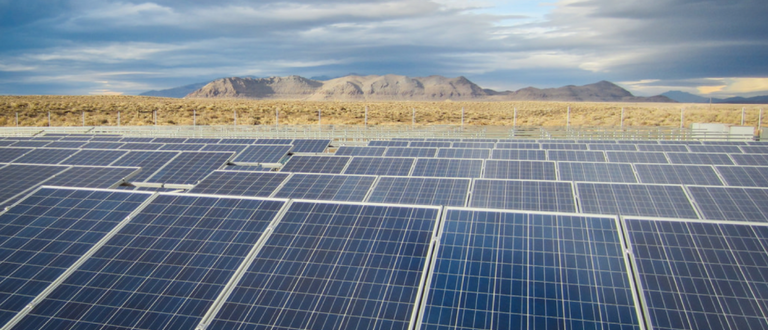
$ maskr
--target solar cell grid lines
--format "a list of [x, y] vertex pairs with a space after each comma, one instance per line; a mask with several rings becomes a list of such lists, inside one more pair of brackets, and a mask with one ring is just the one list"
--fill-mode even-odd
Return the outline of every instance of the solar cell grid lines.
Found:
[[768, 327], [764, 313], [768, 304], [763, 284], [768, 265], [766, 246], [768, 233], [765, 226], [691, 221], [673, 221], [649, 219], [625, 219], [629, 241], [636, 265], [639, 280], [646, 303], [651, 326], [655, 329], [721, 329], [730, 328], [763, 329]]
[[46, 148], [64, 148], [73, 149], [80, 148], [88, 142], [78, 141], [56, 141], [51, 143], [47, 145], [46, 144]]
[[79, 151], [78, 149], [34, 149], [13, 161], [15, 163], [40, 164], [57, 164]]
[[610, 151], [605, 152], [606, 157], [609, 162], [632, 163], [650, 163], [665, 164], [669, 163], [664, 153], [660, 152], [632, 152]]
[[691, 152], [708, 153], [741, 153], [742, 151], [738, 146], [718, 145], [689, 145], [688, 148]]
[[695, 145], [699, 145], [703, 144], [699, 141], [695, 140], [657, 140], [658, 144], [676, 144]]
[[155, 138], [150, 142], [155, 143], [165, 143], [178, 144], [185, 143], [187, 139], [188, 138]]
[[[219, 143], [222, 144], [244, 144], [248, 145], [250, 144], [254, 144], [258, 139], [253, 138], [249, 139], [248, 138], [244, 139], [243, 138], [235, 139], [226, 138], [221, 140]], [[291, 143], [286, 143], [289, 144]]]
[[172, 159], [181, 153], [177, 152], [147, 151], [130, 151], [130, 152], [114, 162], [111, 166], [141, 167], [141, 171], [136, 175], [131, 178], [131, 182], [143, 182]]
[[639, 180], [643, 183], [678, 184], [713, 185], [720, 186], [724, 184], [720, 179], [712, 166], [706, 165], [676, 165], [644, 164], [634, 164]]
[[41, 188], [0, 216], [0, 268], [3, 272], [0, 276], [0, 324], [4, 325], [88, 251], [96, 243], [114, 228], [142, 203], [148, 199], [151, 194], [113, 191]]
[[380, 177], [378, 181], [371, 192], [367, 202], [380, 203], [427, 205], [465, 206], [471, 179], [440, 178], [401, 177]]
[[310, 174], [293, 174], [277, 192], [272, 196], [278, 198], [307, 199], [342, 201], [353, 201], [358, 202], [363, 201], [374, 182], [376, 178], [372, 176], [342, 175]]
[[434, 148], [423, 148], [401, 147], [388, 147], [384, 155], [384, 156], [389, 157], [435, 157], [438, 149]]
[[588, 149], [586, 144], [570, 143], [541, 143], [541, 148], [547, 150], [551, 149], [568, 150], [586, 150]]
[[29, 148], [39, 148], [44, 147], [51, 143], [48, 141], [17, 141], [11, 145], [12, 147]]
[[558, 170], [559, 180], [568, 181], [603, 182], [615, 182], [636, 183], [637, 179], [631, 164], [619, 163], [598, 163], [576, 162], [557, 162]]
[[253, 143], [256, 144], [273, 144], [286, 145], [291, 144], [295, 140], [291, 139], [258, 139]]
[[538, 180], [556, 180], [557, 176], [554, 162], [540, 161], [515, 161], [493, 160], [486, 160], [483, 178], [500, 179], [515, 179]]
[[366, 205], [308, 202], [294, 202], [268, 239], [229, 297], [208, 327], [214, 329], [245, 327], [252, 328], [315, 329], [410, 329], [428, 254], [440, 208]]
[[15, 143], [17, 141], [7, 140], [0, 140], [0, 147], [6, 147], [11, 145]]
[[132, 142], [128, 143], [125, 143], [117, 149], [128, 150], [159, 150], [163, 145], [164, 144], [159, 144], [144, 142]]
[[149, 178], [146, 182], [151, 182], [167, 184], [195, 184], [206, 176], [211, 172], [219, 168], [227, 163], [234, 153], [228, 152], [183, 152], [170, 161]]
[[738, 146], [747, 145], [749, 141], [717, 141], [703, 140], [699, 142], [703, 145], [717, 145], [734, 146]]
[[315, 173], [324, 173], [339, 174], [343, 171], [350, 159], [350, 157], [344, 156], [299, 156], [293, 155], [288, 161], [281, 170], [281, 172], [292, 172]]
[[766, 166], [768, 166], [768, 154], [729, 154], [728, 156], [733, 159], [734, 162], [738, 165]]
[[184, 151], [199, 151], [206, 145], [202, 144], [197, 144], [177, 143], [170, 143], [162, 145], [159, 149], [156, 150], [163, 150]]
[[249, 146], [245, 145], [222, 144], [207, 144], [199, 151], [232, 151], [238, 153], [244, 150]]
[[491, 149], [495, 148], [495, 143], [493, 142], [453, 142], [452, 145], [453, 148], [464, 148], [485, 149]]
[[407, 147], [409, 143], [408, 141], [386, 140], [372, 140], [368, 142], [368, 146], [372, 146], [397, 147]]
[[733, 165], [733, 162], [728, 154], [720, 153], [671, 153], [666, 153], [666, 154], [672, 164], [691, 164], [727, 165]]
[[572, 161], [595, 162], [606, 162], [605, 151], [596, 151], [574, 150], [547, 150], [547, 159], [553, 161]]
[[265, 172], [244, 172], [222, 171], [214, 171], [188, 192], [192, 193], [260, 197], [269, 197], [282, 183], [289, 175], [288, 173]]
[[504, 160], [546, 160], [546, 150], [516, 149], [493, 149], [492, 152], [491, 159]]
[[215, 144], [219, 143], [222, 139], [214, 138], [189, 138], [184, 142], [186, 143], [201, 144]]
[[386, 151], [387, 147], [366, 147], [344, 146], [340, 146], [335, 153], [335, 155], [344, 156], [383, 156]]
[[486, 208], [558, 212], [570, 212], [574, 214], [577, 210], [571, 182], [543, 181], [499, 180], [476, 179], [473, 184], [469, 207]]
[[291, 150], [292, 153], [320, 153], [324, 152], [326, 148], [331, 144], [331, 140], [300, 139], [299, 139], [295, 139], [290, 143], [294, 146]]
[[531, 142], [527, 143], [500, 142], [496, 144], [496, 148], [499, 149], [542, 149], [540, 144]]
[[577, 182], [576, 187], [579, 198], [582, 213], [616, 215], [643, 216], [696, 219], [698, 216], [681, 185], [673, 185], [628, 184], [620, 183], [595, 183]]
[[0, 162], [4, 163], [8, 163], [13, 161], [21, 157], [34, 149], [28, 148], [18, 148], [2, 147], [0, 150]]
[[77, 151], [74, 155], [59, 163], [65, 165], [82, 165], [103, 166], [107, 166], [114, 162], [127, 153], [127, 151], [103, 150], [86, 149]]
[[687, 186], [687, 188], [691, 196], [696, 203], [704, 219], [738, 221], [768, 222], [768, 189], [762, 188], [718, 187]]
[[426, 141], [422, 142], [418, 141], [411, 141], [408, 146], [409, 147], [430, 148], [451, 148], [452, 146], [452, 142], [436, 141]]
[[768, 167], [736, 166], [716, 166], [716, 169], [724, 180], [726, 184], [730, 186], [759, 187], [768, 187]]
[[636, 148], [640, 151], [651, 151], [672, 152], [690, 152], [686, 145], [664, 144], [638, 144]]
[[739, 147], [742, 151], [744, 153], [768, 154], [768, 146], [743, 146]]
[[439, 148], [436, 157], [445, 158], [454, 158], [477, 159], [485, 159], [490, 158], [491, 149], [482, 149], [460, 148]]
[[406, 176], [410, 173], [416, 158], [377, 157], [353, 157], [344, 171], [344, 174], [378, 175]]
[[295, 147], [289, 145], [251, 145], [237, 154], [233, 161], [236, 163], [250, 164], [271, 163], [269, 164], [279, 163], [282, 158]]
[[420, 319], [421, 329], [642, 329], [633, 293], [634, 283], [628, 275], [628, 268], [616, 218], [605, 217], [528, 213], [448, 208], [446, 212], [439, 248], [426, 295], [424, 312]]
[[123, 137], [120, 141], [120, 142], [131, 143], [151, 143], [154, 139], [155, 138], [149, 137]]
[[421, 158], [416, 161], [412, 175], [413, 176], [428, 177], [458, 177], [477, 178], [481, 177], [483, 164], [483, 160], [475, 159], [442, 159], [436, 158], [432, 159], [428, 158]]
[[591, 143], [587, 145], [589, 150], [615, 150], [632, 151], [636, 151], [638, 150], [635, 145], [631, 144], [605, 143], [598, 144], [594, 143]]
[[0, 189], [0, 206], [7, 206], [13, 201], [12, 198], [32, 188], [37, 186], [54, 175], [60, 173], [68, 168], [63, 166], [29, 165], [22, 165], [12, 164], [0, 168], [0, 182], [2, 182], [2, 189]]
[[105, 328], [162, 329], [194, 329], [257, 241], [285, 203], [284, 201], [187, 195], [162, 194], [151, 202], [66, 280], [54, 290], [17, 325], [16, 329], [64, 328], [81, 329], [95, 326]]
[[124, 145], [124, 143], [110, 142], [88, 142], [80, 147], [80, 148], [85, 149], [106, 149], [104, 150], [110, 149], [108, 150], [120, 149], [120, 147]]
[[114, 188], [120, 184], [126, 179], [131, 177], [135, 173], [137, 173], [140, 169], [136, 167], [95, 167], [87, 166], [79, 167], [72, 167], [46, 181], [44, 185], [55, 186], [93, 188]]

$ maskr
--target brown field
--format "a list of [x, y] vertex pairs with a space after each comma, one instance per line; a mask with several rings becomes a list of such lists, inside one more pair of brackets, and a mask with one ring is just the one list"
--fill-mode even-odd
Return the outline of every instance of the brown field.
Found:
[[507, 102], [326, 102], [280, 100], [204, 99], [178, 99], [132, 96], [0, 96], [0, 126], [15, 127], [18, 112], [18, 126], [48, 126], [48, 112], [51, 117], [51, 126], [81, 126], [84, 111], [86, 126], [115, 126], [120, 113], [120, 125], [153, 125], [153, 112], [157, 111], [157, 125], [192, 125], [195, 110], [197, 125], [231, 125], [236, 111], [238, 125], [275, 125], [275, 112], [279, 110], [279, 125], [318, 124], [318, 108], [322, 113], [322, 125], [363, 125], [365, 115], [365, 106], [369, 108], [368, 125], [410, 125], [413, 108], [416, 112], [416, 125], [459, 125], [461, 121], [461, 108], [465, 108], [465, 125], [514, 126], [514, 108], [518, 110], [516, 124], [520, 126], [567, 126], [567, 108], [571, 107], [570, 126], [620, 126], [621, 108], [625, 109], [624, 126], [680, 126], [680, 111], [684, 108], [684, 124], [703, 122], [710, 123], [741, 124], [742, 108], [746, 109], [745, 125], [758, 127], [759, 114], [763, 105], [644, 103], [541, 102], [535, 101]]

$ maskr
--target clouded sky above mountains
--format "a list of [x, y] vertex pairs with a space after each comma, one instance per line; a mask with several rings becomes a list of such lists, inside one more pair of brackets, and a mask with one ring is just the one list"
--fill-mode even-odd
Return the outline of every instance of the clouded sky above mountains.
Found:
[[152, 89], [163, 89], [230, 76], [341, 76], [347, 73], [464, 76], [486, 88], [513, 90], [528, 86], [555, 87], [570, 84], [580, 85], [605, 80], [614, 81], [637, 95], [652, 95], [671, 90], [681, 90], [713, 97], [768, 95], [768, 6], [764, 0], [622, 0], [507, 1], [493, 0], [294, 1], [196, 0], [117, 1], [105, 0], [0, 0], [0, 94], [136, 94]]

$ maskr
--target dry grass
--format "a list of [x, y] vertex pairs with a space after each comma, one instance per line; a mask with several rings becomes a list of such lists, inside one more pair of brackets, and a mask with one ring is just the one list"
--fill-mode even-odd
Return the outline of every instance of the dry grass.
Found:
[[236, 111], [239, 125], [275, 125], [275, 112], [279, 110], [279, 125], [317, 124], [317, 109], [322, 110], [322, 125], [363, 125], [366, 105], [369, 109], [368, 125], [411, 125], [412, 108], [416, 110], [416, 125], [441, 124], [457, 125], [461, 123], [461, 108], [465, 108], [465, 125], [477, 125], [512, 126], [514, 122], [514, 109], [517, 109], [517, 126], [566, 126], [567, 108], [571, 107], [570, 124], [576, 126], [620, 126], [621, 108], [625, 109], [624, 126], [680, 126], [680, 111], [683, 107], [685, 126], [697, 122], [740, 124], [742, 108], [746, 108], [745, 125], [757, 126], [761, 105], [714, 105], [702, 104], [541, 102], [528, 101], [520, 102], [323, 102], [280, 100], [180, 99], [128, 96], [0, 96], [0, 126], [16, 126], [16, 112], [19, 117], [19, 126], [47, 126], [50, 111], [52, 126], [80, 126], [85, 111], [85, 126], [99, 125], [103, 126], [116, 125], [119, 111], [122, 125], [153, 125], [153, 112], [157, 110], [157, 125], [193, 125], [193, 111], [197, 111], [197, 125], [231, 125]]

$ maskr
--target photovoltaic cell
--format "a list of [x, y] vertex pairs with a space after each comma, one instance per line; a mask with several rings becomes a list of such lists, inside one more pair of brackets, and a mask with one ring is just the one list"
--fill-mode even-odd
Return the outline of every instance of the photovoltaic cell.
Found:
[[48, 148], [58, 148], [75, 149], [80, 148], [88, 142], [78, 141], [54, 141], [56, 142], [52, 142], [45, 147]]
[[721, 174], [721, 176], [729, 186], [740, 186], [763, 187], [768, 187], [768, 167], [735, 166], [716, 166], [716, 170]]
[[691, 164], [714, 165], [733, 165], [733, 163], [727, 154], [721, 153], [667, 153], [670, 163], [675, 164]]
[[17, 329], [65, 328], [78, 329], [92, 328], [129, 329], [194, 329], [213, 302], [283, 205], [283, 201], [168, 195], [161, 195], [152, 202], [38, 305], [18, 324]]
[[114, 188], [140, 169], [133, 167], [72, 167], [49, 180], [44, 183], [45, 185], [54, 186], [94, 188]]
[[120, 145], [119, 149], [126, 150], [159, 150], [163, 145], [164, 144], [160, 144], [145, 142], [133, 142], [131, 143], [124, 143], [121, 147]]
[[215, 144], [219, 143], [222, 139], [214, 138], [189, 138], [184, 142], [186, 143], [201, 144]]
[[768, 154], [768, 146], [743, 146], [739, 147], [744, 153], [747, 153]]
[[279, 191], [274, 194], [275, 198], [309, 199], [343, 201], [363, 201], [375, 179], [374, 176], [332, 175], [308, 174], [293, 174]]
[[0, 162], [7, 163], [11, 162], [21, 157], [34, 149], [28, 148], [14, 148], [2, 147], [0, 150]]
[[394, 177], [380, 177], [378, 182], [371, 192], [367, 202], [378, 203], [454, 206], [465, 206], [469, 189], [470, 179], [438, 178]]
[[123, 137], [120, 141], [120, 142], [133, 143], [150, 143], [156, 138], [146, 137]]
[[373, 140], [368, 142], [368, 146], [372, 146], [399, 147], [407, 147], [409, 143], [408, 141], [383, 140]]
[[671, 152], [690, 152], [686, 145], [664, 144], [640, 144], [636, 146], [639, 151], [647, 151], [654, 152], [652, 151]]
[[415, 161], [415, 158], [376, 157], [353, 157], [344, 172], [344, 174], [377, 175], [408, 176]]
[[187, 139], [188, 138], [156, 138], [151, 141], [153, 143], [169, 143], [176, 144], [185, 143]]
[[390, 157], [434, 157], [437, 153], [437, 148], [422, 148], [400, 147], [389, 147], [383, 156]]
[[210, 173], [224, 165], [232, 157], [233, 153], [217, 152], [183, 152], [169, 162], [149, 178], [146, 182], [154, 182], [168, 184], [195, 184]]
[[344, 169], [350, 158], [345, 156], [296, 156], [292, 156], [281, 170], [281, 172], [293, 172], [316, 173], [323, 173], [340, 174]]
[[290, 145], [250, 145], [236, 156], [233, 162], [238, 163], [250, 163], [254, 164], [261, 163], [277, 163], [290, 151], [295, 148]]
[[493, 160], [486, 160], [483, 178], [500, 179], [512, 179], [535, 180], [556, 180], [555, 162], [539, 161], [515, 161]]
[[243, 172], [221, 171], [214, 171], [193, 188], [190, 193], [228, 195], [260, 197], [269, 197], [289, 175], [288, 173], [265, 172]]
[[430, 141], [412, 141], [409, 143], [409, 147], [430, 148], [451, 148], [452, 144], [452, 142]]
[[613, 182], [634, 183], [638, 182], [631, 164], [619, 163], [597, 163], [575, 162], [557, 162], [558, 168], [559, 180], [568, 181], [603, 182]]
[[274, 144], [285, 145], [292, 144], [293, 140], [294, 139], [259, 139], [254, 142], [254, 144]]
[[605, 151], [606, 157], [609, 162], [632, 163], [658, 163], [665, 164], [669, 163], [663, 152], [632, 152], [610, 151]]
[[87, 251], [150, 196], [150, 194], [112, 191], [100, 191], [42, 188], [0, 216], [0, 288], [0, 324], [4, 325], [71, 266]]
[[768, 325], [764, 314], [768, 303], [764, 275], [768, 271], [767, 230], [766, 226], [755, 226], [732, 224], [634, 219], [625, 219], [626, 226], [640, 284], [646, 304], [651, 325], [655, 329], [765, 329]]
[[491, 149], [481, 149], [459, 148], [439, 148], [438, 152], [436, 157], [445, 158], [453, 158], [476, 159], [485, 159], [490, 158]]
[[546, 150], [519, 149], [493, 149], [491, 159], [504, 160], [546, 160]]
[[7, 140], [0, 140], [0, 147], [6, 147], [10, 145], [11, 145], [17, 141]]
[[637, 307], [616, 220], [612, 218], [454, 209], [447, 209], [445, 224], [427, 294], [421, 329], [641, 329]]
[[206, 145], [202, 144], [180, 143], [174, 143], [170, 144], [165, 144], [158, 149], [156, 150], [163, 150], [184, 151], [199, 151]]
[[452, 147], [455, 148], [462, 148], [483, 149], [491, 149], [495, 148], [495, 143], [493, 142], [453, 142]]
[[571, 161], [594, 162], [605, 162], [606, 160], [604, 151], [595, 151], [573, 150], [546, 150], [547, 154], [548, 160], [553, 161]]
[[131, 182], [143, 182], [158, 170], [179, 154], [178, 152], [137, 151], [132, 151], [130, 152], [113, 163], [112, 166], [140, 167], [141, 171], [136, 175], [131, 178]]
[[742, 151], [738, 146], [720, 145], [689, 145], [688, 148], [691, 152], [706, 153], [741, 153]]
[[676, 144], [695, 145], [702, 145], [701, 141], [691, 140], [659, 140], [658, 143], [661, 144]]
[[682, 186], [672, 185], [652, 185], [609, 183], [585, 183], [579, 182], [576, 186], [583, 213], [618, 215], [663, 217], [696, 219], [698, 217], [691, 203], [683, 190]]
[[711, 165], [667, 165], [645, 164], [634, 164], [638, 177], [641, 183], [678, 184], [715, 185], [719, 186], [724, 185]]
[[500, 142], [496, 144], [496, 148], [499, 149], [542, 149], [540, 144], [536, 143], [528, 142], [530, 143], [514, 142]]
[[768, 155], [764, 154], [730, 154], [728, 155], [739, 165], [765, 166], [768, 166]]
[[29, 165], [18, 165], [13, 164], [0, 168], [0, 184], [3, 186], [0, 190], [0, 206], [7, 206], [16, 200], [10, 200], [15, 196], [37, 186], [44, 181], [48, 179], [52, 176], [61, 172], [67, 169], [67, 167], [61, 166]]
[[111, 150], [118, 149], [126, 143], [103, 142], [90, 142], [81, 146], [80, 148], [85, 149], [109, 149]]
[[60, 163], [64, 165], [80, 165], [103, 166], [107, 166], [114, 162], [121, 157], [128, 153], [127, 151], [105, 150], [98, 150], [88, 149], [86, 150], [81, 150]]
[[340, 146], [334, 155], [343, 156], [383, 156], [386, 150], [386, 147], [366, 147], [344, 146]]
[[42, 164], [57, 164], [79, 151], [78, 149], [34, 149], [13, 161], [15, 163]]
[[595, 143], [591, 143], [587, 145], [589, 150], [609, 150], [632, 151], [636, 151], [638, 150], [635, 145], [631, 144], [605, 143], [599, 144]]
[[705, 140], [701, 141], [702, 146], [703, 145], [714, 145], [735, 146], [741, 146], [749, 144], [747, 142], [749, 141], [710, 141]]
[[209, 327], [213, 329], [246, 328], [297, 329], [410, 329], [422, 276], [425, 270], [428, 251], [439, 212], [438, 208], [427, 208], [298, 202], [292, 204]]
[[223, 144], [207, 144], [199, 151], [232, 151], [238, 153], [244, 150], [249, 146], [245, 145]]
[[710, 187], [688, 186], [688, 190], [699, 209], [704, 219], [717, 220], [746, 221], [768, 222], [768, 189], [760, 188], [716, 187]]
[[576, 212], [575, 200], [570, 182], [542, 181], [497, 180], [475, 179], [470, 200], [469, 207], [521, 210], [563, 212]]
[[541, 143], [541, 148], [547, 150], [551, 149], [568, 150], [586, 150], [588, 149], [586, 144], [570, 143]]
[[12, 147], [27, 148], [41, 148], [51, 143], [48, 141], [17, 141], [11, 145]]
[[256, 139], [247, 139], [249, 138], [243, 139], [225, 139], [227, 138], [223, 139], [218, 143], [223, 144], [247, 144], [245, 145], [253, 144], [258, 140]]
[[324, 140], [302, 139], [294, 139], [291, 144], [294, 146], [291, 150], [292, 153], [320, 153], [324, 152], [326, 148], [331, 144], [331, 140]]
[[429, 177], [458, 177], [479, 178], [482, 172], [483, 160], [471, 159], [438, 159], [422, 158], [417, 160], [413, 171], [412, 176]]

